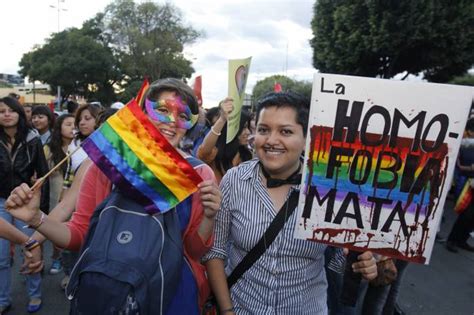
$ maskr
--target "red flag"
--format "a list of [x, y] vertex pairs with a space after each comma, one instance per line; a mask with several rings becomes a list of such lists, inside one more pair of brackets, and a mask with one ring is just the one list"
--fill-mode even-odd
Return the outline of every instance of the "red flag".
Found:
[[202, 88], [202, 76], [200, 75], [195, 78], [193, 88], [195, 95], [198, 101], [198, 105], [201, 106], [202, 106], [202, 92], [201, 94]]
[[55, 114], [54, 113], [55, 109], [55, 101], [51, 101], [48, 105], [48, 106], [51, 111], [51, 113]]
[[280, 83], [276, 82], [275, 81], [274, 88], [274, 92], [278, 92], [276, 93], [282, 92], [282, 87]]
[[143, 101], [147, 91], [150, 85], [147, 77], [146, 76], [139, 91], [136, 97], [137, 104], [141, 105]]

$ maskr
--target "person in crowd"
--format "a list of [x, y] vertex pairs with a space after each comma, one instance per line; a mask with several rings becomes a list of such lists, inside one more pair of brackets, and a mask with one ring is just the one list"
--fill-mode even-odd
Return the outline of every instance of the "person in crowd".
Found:
[[43, 145], [47, 144], [50, 140], [51, 136], [51, 130], [53, 126], [54, 122], [53, 114], [52, 114], [50, 109], [46, 106], [35, 106], [32, 111], [32, 123], [33, 127], [37, 130], [40, 135], [41, 141]]
[[[470, 236], [470, 232], [474, 229], [474, 202], [472, 199], [470, 203], [467, 207], [457, 218], [448, 237], [446, 244], [447, 249], [452, 252], [458, 252], [458, 248], [460, 248], [474, 253], [474, 246], [469, 244], [468, 240]], [[464, 181], [459, 181], [458, 190], [461, 191], [467, 181], [471, 182], [471, 193], [473, 185], [472, 181], [474, 181], [474, 145], [472, 145], [472, 140], [474, 137], [474, 118], [470, 118], [466, 124], [465, 138], [462, 143], [457, 161], [458, 175], [459, 177], [464, 178]]]
[[26, 104], [23, 106], [25, 113], [27, 122], [31, 125], [32, 119], [32, 110], [33, 108], [31, 104]]
[[197, 156], [197, 150], [203, 141], [205, 137], [209, 131], [209, 129], [206, 123], [206, 114], [207, 114], [205, 109], [199, 106], [199, 113], [198, 120], [192, 131], [187, 135], [183, 138], [180, 144], [180, 149], [193, 156]]
[[[44, 148], [46, 158], [50, 169], [52, 168], [66, 157], [70, 143], [74, 140], [74, 116], [70, 114], [65, 114], [57, 118], [54, 126], [49, 143]], [[57, 204], [61, 198], [63, 189], [63, 182], [68, 163], [63, 163], [61, 167], [50, 176], [50, 209], [53, 209]]]
[[[80, 166], [75, 175], [70, 188], [64, 190], [63, 196], [56, 206], [56, 207], [51, 210], [48, 216], [51, 220], [55, 220], [59, 222], [67, 222], [71, 217], [75, 209], [79, 194], [80, 188], [87, 170], [92, 162], [90, 159], [86, 159]], [[30, 272], [33, 273], [37, 272], [43, 269], [43, 263], [41, 250], [25, 257], [26, 265], [33, 265], [37, 267], [31, 268]], [[67, 276], [62, 280], [61, 285], [63, 289], [67, 284], [69, 269], [72, 269], [73, 264], [67, 264], [70, 260], [68, 250], [63, 250], [62, 257], [64, 269]], [[37, 231], [29, 238], [36, 241], [41, 244], [47, 239], [42, 234]], [[69, 254], [76, 256], [76, 251]]]
[[[24, 246], [28, 246], [28, 241], [32, 239], [30, 237], [2, 218], [0, 218], [0, 238], [7, 240], [15, 244], [23, 246], [23, 252], [28, 259], [22, 267], [20, 271], [26, 274], [31, 273], [35, 270], [39, 271], [38, 267], [42, 266], [42, 262], [38, 260], [34, 262], [30, 259], [34, 256], [33, 254], [41, 256], [41, 248], [38, 246], [31, 247], [29, 250]], [[7, 312], [11, 307], [10, 303], [8, 306], [0, 308], [0, 315]]]
[[79, 107], [78, 103], [72, 100], [68, 100], [66, 104], [67, 113], [75, 116], [78, 108], [80, 108]]
[[77, 128], [77, 132], [74, 139], [70, 144], [68, 148], [68, 153], [75, 152], [71, 158], [71, 163], [66, 171], [65, 180], [65, 188], [69, 188], [72, 183], [73, 176], [81, 164], [87, 157], [87, 155], [83, 149], [79, 147], [78, 151], [75, 151], [88, 136], [95, 130], [96, 126], [96, 120], [100, 112], [96, 105], [87, 104], [80, 107], [77, 111], [75, 117], [75, 127]]
[[[64, 114], [56, 119], [55, 123], [49, 143], [44, 146], [45, 155], [50, 169], [54, 167], [66, 157], [68, 147], [74, 137], [74, 116], [70, 114]], [[61, 198], [63, 191], [64, 183], [64, 179], [67, 169], [68, 163], [63, 163], [61, 167], [51, 174], [49, 178], [50, 192], [50, 209], [53, 209], [57, 204]], [[62, 269], [60, 257], [61, 252], [58, 248], [54, 247], [53, 252], [53, 259], [51, 267], [49, 271], [50, 274], [58, 274]]]
[[[71, 274], [73, 268], [76, 263], [79, 256], [79, 251], [72, 251], [68, 249], [64, 249], [61, 255], [62, 261], [64, 269], [64, 277], [61, 281], [61, 288], [65, 290], [69, 282], [69, 278]], [[74, 182], [78, 181], [80, 183], [82, 182], [83, 176], [77, 177], [78, 173], [83, 164], [86, 164], [86, 168], [92, 162], [87, 158], [81, 162], [79, 167], [74, 170], [74, 174], [68, 173], [69, 176], [68, 181], [69, 184], [63, 186], [63, 193], [74, 187]], [[75, 202], [77, 195], [78, 190], [76, 188], [69, 196], [70, 199], [75, 199], [65, 203], [71, 205], [71, 207], [66, 207], [66, 209], [62, 209], [58, 210], [63, 214], [67, 214], [67, 217], [62, 216], [58, 217], [58, 222], [67, 222], [70, 218], [75, 209]], [[105, 121], [111, 116], [117, 112], [117, 109], [112, 108], [108, 108], [108, 109], [101, 111], [97, 116], [95, 120], [96, 124], [95, 129], [99, 128], [101, 124]], [[71, 162], [68, 166], [68, 170], [73, 170]], [[68, 209], [70, 209], [68, 213]]]
[[[32, 192], [26, 183], [16, 188], [7, 201], [6, 205], [14, 216], [21, 218], [33, 226], [42, 234], [59, 246], [78, 251], [82, 245], [88, 229], [90, 218], [96, 206], [111, 192], [112, 184], [109, 180], [95, 165], [91, 165], [87, 170], [81, 185], [76, 210], [69, 224], [63, 224], [42, 215], [38, 208], [38, 191]], [[211, 248], [214, 223], [214, 219], [220, 204], [221, 196], [211, 169], [204, 163], [195, 168], [204, 181], [199, 184], [199, 191], [192, 195], [190, 220], [183, 234], [184, 253], [191, 265], [199, 289], [198, 296], [192, 299], [196, 304], [192, 313], [199, 314], [199, 310], [209, 293], [209, 289], [205, 280], [205, 269], [200, 262], [200, 258]], [[146, 111], [150, 120], [173, 147], [177, 148], [180, 153], [186, 157], [188, 156], [178, 149], [179, 141], [190, 129], [192, 122], [189, 112], [196, 115], [198, 111], [197, 104], [193, 91], [182, 81], [175, 79], [162, 79], [153, 83], [149, 89], [146, 102]], [[175, 294], [166, 291], [165, 294]]]
[[401, 309], [397, 302], [400, 288], [405, 270], [408, 265], [408, 261], [394, 259], [395, 267], [397, 271], [397, 275], [394, 281], [389, 284], [381, 286], [374, 286], [370, 281], [363, 301], [362, 314], [373, 314], [400, 315], [404, 313]]
[[256, 130], [256, 124], [255, 113], [251, 113], [251, 118], [249, 124], [250, 136], [249, 134], [248, 141], [248, 146], [250, 151], [254, 152], [254, 141]]
[[[294, 230], [297, 219], [296, 211], [292, 214], [275, 239], [254, 264], [228, 289], [227, 276], [257, 243], [279, 211], [289, 212], [288, 205], [284, 206], [289, 196], [298, 192], [302, 165], [301, 155], [304, 149], [308, 118], [309, 101], [292, 92], [266, 94], [259, 102], [256, 115], [257, 127], [255, 142], [257, 158], [230, 169], [224, 176], [220, 184], [223, 196], [221, 206], [216, 218], [215, 236], [214, 245], [205, 258], [209, 279], [222, 314], [327, 314], [327, 303], [326, 294], [327, 286], [324, 268], [324, 253], [327, 245], [293, 238]], [[352, 265], [353, 270], [367, 279], [376, 278], [377, 272], [375, 260], [371, 252], [366, 252], [358, 256], [358, 261]]]
[[220, 107], [213, 107], [207, 110], [205, 119], [206, 121], [206, 127], [210, 130], [211, 127], [215, 124], [218, 119], [220, 115]]
[[[0, 217], [8, 222], [13, 224], [24, 233], [29, 236], [35, 231], [30, 228], [23, 229], [25, 222], [13, 218], [4, 208], [5, 201], [13, 189], [21, 183], [32, 184], [31, 180], [34, 174], [40, 177], [49, 172], [41, 141], [37, 133], [29, 129], [23, 108], [16, 99], [9, 97], [0, 98], [0, 176], [2, 183], [0, 187]], [[0, 239], [0, 314], [11, 306], [11, 298], [10, 294], [11, 286], [10, 245], [8, 240]], [[41, 308], [41, 275], [38, 273], [27, 276], [27, 288], [29, 297], [28, 312], [34, 312]], [[47, 213], [49, 209], [49, 184], [45, 182], [43, 193], [39, 207], [43, 211]]]
[[220, 103], [220, 113], [219, 117], [210, 129], [203, 142], [199, 147], [197, 151], [197, 157], [210, 165], [214, 172], [219, 183], [225, 173], [231, 168], [251, 159], [253, 155], [248, 148], [248, 137], [250, 134], [249, 126], [250, 116], [247, 112], [242, 111], [238, 133], [230, 143], [226, 143], [227, 131], [227, 120], [233, 109], [233, 99], [227, 98]]

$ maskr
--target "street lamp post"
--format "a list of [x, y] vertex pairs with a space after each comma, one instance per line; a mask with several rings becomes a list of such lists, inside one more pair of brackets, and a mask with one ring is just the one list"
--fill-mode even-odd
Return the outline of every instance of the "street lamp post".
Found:
[[[60, 12], [63, 11], [67, 11], [67, 9], [61, 8], [60, 3], [64, 3], [66, 1], [64, 0], [57, 0], [57, 6], [51, 5], [49, 6], [52, 8], [57, 9], [57, 33], [61, 32], [60, 31]], [[58, 107], [62, 112], [61, 92], [61, 88], [58, 84], [57, 91], [57, 95]]]

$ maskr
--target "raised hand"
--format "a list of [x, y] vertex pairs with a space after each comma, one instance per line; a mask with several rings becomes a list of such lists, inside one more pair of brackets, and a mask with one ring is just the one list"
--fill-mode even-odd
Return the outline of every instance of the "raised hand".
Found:
[[233, 99], [229, 97], [228, 97], [221, 101], [219, 105], [220, 111], [220, 117], [221, 117], [226, 121], [227, 121], [230, 114], [233, 110], [234, 108], [233, 103]]
[[27, 184], [23, 183], [15, 188], [11, 193], [5, 203], [5, 207], [8, 212], [14, 217], [23, 221], [30, 223], [36, 219], [40, 214], [40, 210], [39, 210], [41, 194], [41, 187], [37, 187], [33, 192]]

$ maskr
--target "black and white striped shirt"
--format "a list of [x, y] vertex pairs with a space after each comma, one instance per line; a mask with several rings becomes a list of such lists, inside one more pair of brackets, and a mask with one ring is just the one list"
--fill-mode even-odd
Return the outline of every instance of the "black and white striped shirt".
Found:
[[[257, 262], [245, 273], [231, 289], [231, 296], [236, 314], [327, 314], [326, 294], [327, 285], [324, 267], [324, 253], [326, 246], [322, 244], [293, 238], [297, 215], [295, 211], [278, 235], [276, 239]], [[223, 196], [221, 207], [216, 218], [215, 237], [214, 246], [206, 256], [204, 260], [216, 258], [227, 260], [226, 274], [230, 273], [259, 240], [276, 215], [274, 207], [267, 190], [262, 184], [260, 176], [260, 166], [256, 159], [244, 163], [228, 171], [222, 180], [221, 185]], [[298, 189], [297, 185], [290, 189]]]

